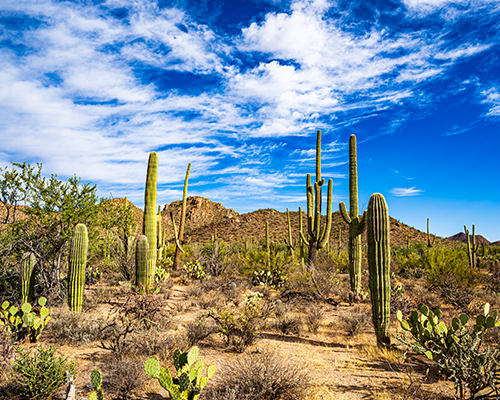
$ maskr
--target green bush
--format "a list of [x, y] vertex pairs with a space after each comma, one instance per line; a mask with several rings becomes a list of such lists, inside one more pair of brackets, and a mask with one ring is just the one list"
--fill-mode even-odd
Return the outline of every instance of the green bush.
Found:
[[442, 248], [434, 248], [430, 249], [421, 257], [420, 261], [426, 272], [428, 282], [434, 286], [440, 286], [450, 279], [454, 280], [459, 284], [469, 286], [473, 286], [479, 282], [481, 275], [478, 271], [469, 266], [466, 251], [452, 249], [444, 247]]
[[75, 377], [75, 363], [68, 364], [67, 357], [55, 357], [56, 348], [52, 346], [46, 349], [41, 346], [35, 348], [34, 352], [26, 351], [20, 346], [16, 347], [17, 356], [13, 368], [13, 374], [16, 382], [20, 387], [20, 392], [21, 396], [33, 400], [41, 400], [48, 399], [67, 381], [66, 370]]

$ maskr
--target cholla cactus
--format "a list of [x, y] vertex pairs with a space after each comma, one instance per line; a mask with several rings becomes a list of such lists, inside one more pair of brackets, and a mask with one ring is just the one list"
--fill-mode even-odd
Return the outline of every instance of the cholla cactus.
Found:
[[204, 362], [200, 360], [195, 363], [199, 353], [198, 347], [194, 346], [186, 353], [181, 353], [179, 349], [174, 352], [174, 363], [177, 373], [177, 377], [173, 377], [168, 368], [161, 367], [156, 357], [149, 358], [145, 363], [144, 368], [146, 373], [151, 377], [157, 379], [162, 387], [169, 392], [171, 400], [198, 400], [202, 390], [206, 385], [208, 381], [215, 373], [215, 366], [211, 365], [207, 367], [206, 376], [202, 376], [205, 368]]

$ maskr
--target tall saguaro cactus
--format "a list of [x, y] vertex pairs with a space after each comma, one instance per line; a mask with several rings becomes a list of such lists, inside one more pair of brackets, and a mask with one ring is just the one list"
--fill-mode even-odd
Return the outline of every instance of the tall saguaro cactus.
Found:
[[33, 300], [34, 289], [35, 275], [34, 271], [36, 262], [35, 254], [28, 252], [23, 255], [21, 262], [21, 300], [22, 300], [21, 304], [27, 303], [31, 303]]
[[317, 251], [325, 246], [329, 239], [332, 221], [332, 204], [333, 182], [330, 178], [328, 184], [327, 207], [327, 221], [325, 226], [321, 230], [321, 186], [326, 182], [321, 177], [321, 130], [317, 130], [316, 155], [316, 180], [313, 185], [311, 182], [311, 175], [307, 174], [306, 182], [307, 198], [307, 224], [309, 236], [308, 241], [301, 230], [300, 234], [302, 239], [309, 248], [308, 262], [315, 265], [317, 258]]
[[362, 258], [361, 235], [365, 227], [364, 218], [359, 216], [358, 212], [358, 194], [357, 163], [356, 140], [355, 135], [351, 135], [349, 142], [349, 193], [350, 209], [348, 214], [344, 202], [339, 203], [339, 209], [344, 220], [349, 226], [349, 240], [348, 244], [349, 264], [350, 282], [351, 290], [354, 296], [354, 300], [358, 301], [361, 291], [361, 262]]
[[287, 218], [288, 238], [288, 242], [287, 239], [284, 239], [285, 244], [289, 250], [291, 255], [291, 259], [293, 260], [294, 258], [295, 242], [293, 239], [292, 234], [291, 223], [289, 210], [287, 207]]
[[88, 235], [86, 226], [80, 223], [76, 225], [73, 235], [70, 247], [68, 280], [68, 303], [71, 311], [76, 312], [81, 312], [82, 308], [85, 279], [85, 267], [87, 262], [88, 240]]
[[467, 239], [467, 249], [469, 261], [469, 264], [471, 268], [475, 268], [477, 265], [477, 256], [476, 258], [477, 251], [479, 247], [479, 241], [476, 246], [475, 239], [475, 226], [473, 223], [472, 232], [472, 242], [471, 244], [471, 239], [469, 234], [469, 230], [467, 229], [466, 225], [464, 225], [464, 229]]
[[143, 225], [143, 234], [147, 237], [149, 248], [147, 262], [147, 274], [148, 282], [144, 285], [147, 292], [152, 287], [156, 270], [157, 248], [157, 235], [156, 231], [157, 225], [156, 204], [157, 194], [157, 152], [151, 152], [149, 157], [145, 190], [145, 205]]
[[378, 345], [382, 346], [390, 344], [389, 331], [390, 319], [390, 227], [388, 209], [385, 199], [380, 193], [374, 193], [370, 199], [366, 216], [366, 222], [368, 249], [369, 281], [370, 294], [372, 305], [372, 316]]
[[184, 184], [183, 197], [182, 207], [178, 235], [176, 242], [176, 249], [174, 258], [173, 269], [176, 269], [180, 261], [180, 256], [183, 251], [181, 247], [177, 243], [182, 244], [183, 236], [184, 236], [185, 222], [186, 211], [187, 191], [188, 183], [191, 165], [191, 163], [189, 163], [187, 168], [185, 180]]
[[152, 280], [148, 273], [150, 273], [148, 266], [148, 261], [149, 253], [150, 249], [147, 236], [141, 234], [138, 238], [136, 245], [136, 286], [142, 291], [149, 291], [149, 285]]

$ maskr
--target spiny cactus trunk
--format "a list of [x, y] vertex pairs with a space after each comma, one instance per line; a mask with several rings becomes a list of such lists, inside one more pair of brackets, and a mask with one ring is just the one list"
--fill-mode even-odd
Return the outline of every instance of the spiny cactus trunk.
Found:
[[348, 244], [349, 256], [349, 263], [350, 283], [354, 301], [359, 300], [361, 289], [361, 260], [362, 256], [361, 239], [361, 235], [364, 229], [364, 219], [358, 215], [358, 192], [357, 169], [357, 160], [356, 139], [355, 135], [351, 135], [349, 142], [349, 187], [350, 209], [348, 214], [346, 208], [345, 203], [341, 202], [339, 206], [341, 214], [344, 220], [349, 226], [349, 240]]
[[136, 285], [142, 292], [148, 290], [148, 285], [151, 280], [148, 274], [148, 262], [149, 246], [147, 236], [143, 235], [140, 235], [137, 241], [136, 248]]
[[88, 235], [86, 226], [83, 224], [77, 224], [74, 231], [70, 247], [69, 267], [68, 278], [68, 303], [71, 311], [76, 312], [81, 312], [82, 308], [85, 279], [85, 268], [87, 260], [88, 242]]
[[145, 291], [149, 291], [153, 286], [156, 269], [157, 245], [157, 238], [156, 227], [157, 223], [156, 212], [157, 186], [157, 152], [151, 152], [149, 157], [146, 181], [145, 194], [145, 208], [144, 215], [143, 234], [147, 237], [149, 248], [148, 252], [147, 267], [148, 270], [146, 274], [148, 280], [144, 284]]
[[[184, 185], [182, 206], [181, 215], [178, 234], [178, 238], [176, 239], [176, 243], [182, 244], [184, 234], [185, 224], [186, 208], [187, 194], [187, 190], [191, 164], [190, 162], [187, 169]], [[180, 246], [176, 246], [173, 267], [174, 271], [179, 266], [181, 254], [183, 251]]]
[[31, 303], [33, 300], [35, 277], [35, 273], [34, 273], [36, 261], [35, 255], [30, 252], [23, 254], [21, 262], [21, 292], [22, 304], [27, 303]]
[[372, 307], [372, 312], [373, 322], [377, 338], [377, 342], [379, 346], [384, 346], [390, 344], [389, 332], [390, 318], [390, 231], [388, 208], [385, 199], [380, 193], [374, 193], [370, 199], [366, 216], [367, 220], [368, 263], [369, 267], [369, 284]]

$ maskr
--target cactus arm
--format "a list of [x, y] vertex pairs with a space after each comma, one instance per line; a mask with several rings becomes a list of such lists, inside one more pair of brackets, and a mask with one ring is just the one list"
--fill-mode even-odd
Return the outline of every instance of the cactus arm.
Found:
[[324, 248], [324, 247], [329, 240], [331, 230], [332, 222], [332, 206], [333, 182], [330, 178], [328, 184], [327, 207], [327, 220], [326, 224], [323, 229], [322, 235], [318, 245], [318, 249]]
[[308, 234], [313, 237], [314, 222], [313, 217], [314, 219], [314, 190], [312, 185], [311, 184], [311, 175], [307, 173], [306, 184], [307, 206], [307, 222]]
[[177, 230], [174, 217], [173, 214], [173, 212], [170, 212], [170, 217], [172, 222], [174, 234], [174, 240], [176, 245], [180, 250], [183, 254], [184, 252], [184, 251], [181, 246], [177, 232]]
[[84, 287], [85, 283], [85, 267], [87, 262], [88, 242], [88, 235], [86, 226], [80, 223], [76, 225], [73, 235], [70, 247], [69, 267], [68, 276], [68, 303], [72, 312], [81, 312], [82, 308]]
[[305, 236], [303, 232], [302, 215], [302, 210], [300, 206], [299, 208], [299, 234], [302, 241], [302, 242], [308, 246], [309, 246], [309, 243]]
[[344, 202], [340, 202], [342, 203], [339, 203], [339, 209], [342, 217], [347, 224], [350, 224], [351, 222], [351, 218], [348, 212], [347, 211], [346, 206]]

